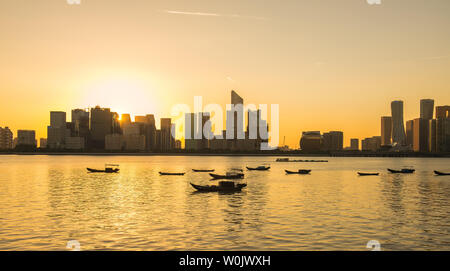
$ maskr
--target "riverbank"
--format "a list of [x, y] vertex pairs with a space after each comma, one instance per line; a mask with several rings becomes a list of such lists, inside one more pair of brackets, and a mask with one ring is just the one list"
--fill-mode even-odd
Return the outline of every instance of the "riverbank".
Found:
[[274, 152], [270, 151], [266, 152], [251, 153], [241, 152], [218, 153], [202, 152], [167, 152], [163, 153], [133, 152], [46, 152], [36, 151], [34, 152], [0, 152], [0, 155], [56, 155], [54, 156], [63, 155], [90, 156], [251, 156], [262, 157], [266, 156], [289, 157], [406, 157], [429, 158], [450, 158], [450, 153], [420, 153], [408, 152], [404, 153], [396, 152], [343, 152], [321, 153], [308, 153], [296, 151], [292, 152]]

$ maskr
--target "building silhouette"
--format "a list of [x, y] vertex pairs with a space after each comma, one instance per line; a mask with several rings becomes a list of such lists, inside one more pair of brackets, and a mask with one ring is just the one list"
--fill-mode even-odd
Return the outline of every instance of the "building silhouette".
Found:
[[402, 146], [406, 144], [406, 137], [404, 125], [403, 110], [403, 101], [394, 101], [391, 103], [392, 121], [392, 143], [398, 145]]
[[429, 131], [429, 120], [421, 118], [418, 118], [413, 120], [413, 150], [416, 152], [428, 152], [429, 150], [429, 143], [428, 139]]
[[436, 109], [436, 148], [437, 152], [450, 152], [450, 106], [437, 106]]
[[433, 119], [434, 107], [434, 100], [432, 99], [421, 99], [420, 102], [420, 118], [423, 119], [429, 120]]
[[390, 116], [382, 116], [381, 119], [381, 144], [382, 146], [386, 146], [391, 145], [392, 131], [392, 117]]
[[350, 150], [359, 150], [359, 139], [355, 138], [351, 138], [353, 139], [350, 139]]
[[323, 142], [323, 138], [320, 132], [321, 131], [306, 131], [302, 133], [302, 136], [300, 140], [300, 148], [305, 151], [318, 151], [322, 150]]
[[339, 151], [343, 150], [343, 132], [339, 131], [329, 131], [331, 132], [323, 133], [323, 144], [322, 149], [325, 151]]
[[[113, 134], [113, 126], [115, 126], [114, 114], [110, 110], [109, 108], [103, 108], [96, 106], [95, 108], [91, 108], [90, 113], [90, 132], [91, 136], [90, 147], [96, 149], [105, 149], [105, 139], [106, 135]], [[119, 125], [120, 128], [120, 122]]]
[[36, 148], [37, 147], [37, 143], [35, 135], [36, 134], [34, 130], [18, 130], [17, 133], [17, 140], [16, 147], [24, 147], [24, 146]]
[[7, 127], [4, 128], [0, 127], [0, 150], [8, 150], [13, 148], [13, 134], [11, 130]]
[[58, 111], [50, 111], [50, 126], [47, 127], [47, 147], [51, 149], [65, 149], [65, 140], [67, 136], [70, 136], [70, 131], [67, 126], [66, 119], [66, 112]]
[[406, 145], [412, 147], [413, 147], [414, 141], [414, 120], [408, 120], [406, 123]]

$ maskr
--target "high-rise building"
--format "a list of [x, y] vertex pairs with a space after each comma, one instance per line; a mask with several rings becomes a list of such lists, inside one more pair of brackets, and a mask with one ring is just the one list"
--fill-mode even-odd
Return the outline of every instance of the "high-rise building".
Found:
[[450, 152], [450, 106], [437, 106], [436, 109], [436, 148], [437, 152]]
[[414, 120], [408, 120], [406, 123], [406, 145], [412, 147], [414, 143]]
[[350, 141], [350, 150], [359, 150], [359, 139], [355, 138], [352, 138]]
[[421, 99], [420, 102], [420, 118], [428, 120], [433, 119], [434, 104], [434, 100], [432, 99]]
[[66, 120], [66, 112], [58, 111], [50, 111], [50, 126], [47, 127], [47, 147], [51, 149], [61, 149], [65, 148], [65, 138], [70, 134], [70, 130], [68, 130]]
[[113, 133], [114, 114], [110, 110], [109, 108], [101, 108], [97, 105], [95, 108], [91, 108], [90, 115], [91, 115], [90, 120], [91, 147], [99, 149], [105, 149], [105, 136]]
[[71, 135], [73, 137], [80, 137], [84, 138], [85, 144], [89, 138], [90, 131], [89, 130], [89, 111], [82, 109], [73, 109], [71, 113], [71, 120], [73, 129]]
[[436, 143], [436, 119], [430, 119], [429, 122], [428, 146], [428, 150], [431, 152], [437, 152]]
[[245, 139], [244, 126], [244, 103], [243, 98], [238, 95], [233, 89], [231, 92], [231, 106], [233, 107], [231, 111], [227, 112], [227, 139], [232, 139], [232, 149], [237, 150], [239, 145], [237, 140], [241, 140]]
[[396, 144], [402, 146], [406, 144], [406, 137], [404, 125], [403, 114], [403, 101], [394, 101], [391, 103], [392, 119], [392, 140], [393, 144]]
[[171, 132], [172, 128], [171, 118], [161, 118], [160, 121], [160, 128], [161, 133], [160, 140], [160, 150], [163, 151], [169, 151], [173, 149], [174, 145], [174, 139]]
[[131, 119], [130, 114], [122, 114], [121, 117], [120, 123], [121, 125], [122, 130], [123, 128], [123, 127], [131, 123]]
[[323, 139], [322, 135], [321, 135], [320, 131], [307, 131], [302, 133], [302, 136], [300, 140], [300, 146], [302, 150], [307, 151], [319, 151], [322, 149]]
[[391, 144], [392, 132], [392, 117], [390, 116], [382, 116], [381, 119], [381, 144], [382, 146], [386, 146]]
[[0, 127], [0, 150], [5, 150], [12, 149], [13, 147], [13, 134], [11, 130], [7, 127], [4, 128]]
[[37, 142], [35, 136], [35, 131], [33, 130], [18, 130], [17, 133], [17, 146], [28, 146], [37, 147]]
[[47, 147], [47, 138], [40, 138], [39, 148], [46, 149]]
[[331, 131], [323, 134], [323, 150], [328, 151], [339, 151], [343, 149], [343, 132], [339, 131]]
[[154, 115], [148, 114], [145, 116], [136, 116], [135, 118], [135, 122], [144, 124], [144, 133], [146, 140], [146, 150], [149, 151], [154, 151], [156, 148], [156, 128]]
[[375, 137], [367, 138], [363, 139], [361, 143], [361, 147], [362, 151], [372, 151], [374, 152], [381, 148], [381, 136], [373, 136]]
[[429, 144], [428, 140], [429, 128], [429, 120], [424, 119], [420, 118], [416, 118], [418, 119], [414, 119], [413, 130], [414, 128], [413, 137], [413, 150], [416, 152], [428, 152], [428, 148]]

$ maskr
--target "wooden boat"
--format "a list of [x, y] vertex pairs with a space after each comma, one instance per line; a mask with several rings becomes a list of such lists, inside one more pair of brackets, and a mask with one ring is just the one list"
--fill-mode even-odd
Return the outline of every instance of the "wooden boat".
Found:
[[182, 176], [186, 173], [175, 173], [163, 172], [159, 172], [160, 175], [164, 175], [177, 176]]
[[191, 183], [190, 182], [191, 186], [199, 191], [204, 192], [238, 192], [242, 190], [245, 186], [246, 188], [247, 184], [235, 184], [234, 182], [226, 181], [222, 181], [218, 183], [220, 184], [218, 185], [208, 185], [202, 186], [204, 185], [198, 185]]
[[119, 172], [120, 169], [117, 167], [120, 165], [112, 164], [105, 164], [105, 169], [99, 169], [87, 168], [88, 171], [92, 173], [115, 173]]
[[249, 170], [258, 170], [262, 171], [265, 170], [269, 170], [270, 168], [270, 166], [259, 166], [255, 168], [247, 167], [245, 167]]
[[369, 173], [357, 172], [359, 176], [377, 176], [380, 174], [378, 173]]
[[195, 172], [214, 172], [215, 170], [214, 169], [208, 170], [195, 169], [191, 169]]
[[405, 168], [400, 170], [396, 170], [390, 169], [388, 168], [387, 170], [392, 173], [401, 173], [405, 174], [406, 172], [406, 174], [410, 173], [414, 173], [415, 171], [415, 169], [409, 169]]
[[439, 176], [449, 176], [450, 174], [450, 173], [446, 173], [438, 171], [435, 170], [434, 173]]
[[328, 162], [328, 160], [301, 160], [303, 159], [297, 160], [291, 160], [288, 158], [277, 158], [275, 162]]
[[214, 179], [240, 179], [244, 178], [244, 174], [242, 173], [237, 173], [229, 172], [225, 175], [222, 175], [210, 173], [208, 174]]
[[292, 171], [286, 170], [284, 171], [288, 174], [308, 174], [312, 171], [310, 170], [303, 170], [301, 169], [297, 171]]

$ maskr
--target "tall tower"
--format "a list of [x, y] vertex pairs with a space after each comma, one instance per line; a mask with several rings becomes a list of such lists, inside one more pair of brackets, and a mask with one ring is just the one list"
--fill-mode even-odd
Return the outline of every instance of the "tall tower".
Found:
[[404, 125], [403, 110], [403, 101], [394, 101], [391, 103], [392, 125], [392, 143], [396, 143], [400, 145], [405, 145], [406, 141], [406, 137]]
[[434, 100], [432, 99], [421, 99], [420, 102], [420, 118], [423, 119], [429, 120], [433, 119], [434, 105]]
[[392, 117], [388, 116], [382, 116], [381, 119], [381, 145], [384, 146], [389, 145], [391, 144], [392, 130]]

